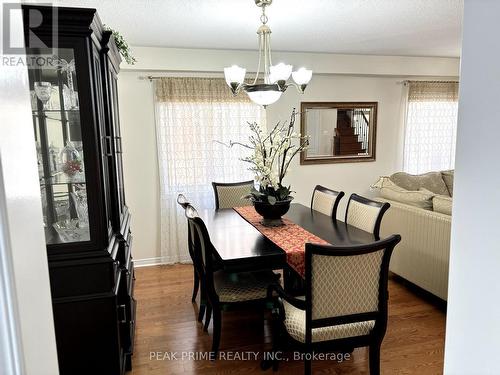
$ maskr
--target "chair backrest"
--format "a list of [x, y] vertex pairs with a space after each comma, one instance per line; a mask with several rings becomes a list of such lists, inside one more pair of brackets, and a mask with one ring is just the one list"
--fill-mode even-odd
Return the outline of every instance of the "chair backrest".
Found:
[[368, 244], [351, 246], [334, 246], [328, 245], [306, 244], [305, 276], [306, 280], [306, 341], [308, 329], [334, 325], [375, 320], [375, 329], [384, 333], [387, 324], [388, 274], [389, 262], [393, 249], [401, 240], [400, 235], [393, 235], [385, 239]]
[[389, 209], [390, 205], [388, 202], [379, 202], [360, 196], [356, 194], [352, 194], [348, 202], [345, 218], [345, 223], [351, 225], [368, 232], [373, 233], [376, 239], [379, 239], [380, 226], [384, 213]]
[[339, 202], [345, 194], [343, 191], [338, 192], [327, 188], [320, 185], [316, 185], [314, 189], [311, 201], [311, 209], [322, 213], [336, 219], [336, 215]]
[[213, 282], [213, 246], [211, 243], [208, 231], [204, 222], [199, 216], [197, 210], [190, 204], [186, 207], [185, 214], [188, 220], [188, 224], [190, 227], [191, 236], [193, 244], [193, 261], [205, 285], [207, 292], [211, 294], [215, 294], [215, 290]]
[[219, 209], [237, 207], [243, 206], [247, 206], [251, 205], [251, 201], [248, 199], [242, 199], [243, 196], [250, 194], [250, 190], [254, 185], [254, 180], [241, 182], [231, 183], [222, 183], [212, 182], [215, 198], [215, 208]]

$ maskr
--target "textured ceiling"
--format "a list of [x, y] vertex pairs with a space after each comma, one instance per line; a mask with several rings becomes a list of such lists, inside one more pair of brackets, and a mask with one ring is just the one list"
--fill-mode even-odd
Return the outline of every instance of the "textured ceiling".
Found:
[[[268, 12], [274, 50], [287, 51], [422, 56], [460, 56], [460, 48], [463, 0], [274, 0]], [[60, 5], [97, 8], [103, 22], [120, 31], [132, 45], [193, 48], [240, 49], [257, 49], [256, 29], [259, 25], [260, 11], [252, 0], [63, 0], [56, 1]]]

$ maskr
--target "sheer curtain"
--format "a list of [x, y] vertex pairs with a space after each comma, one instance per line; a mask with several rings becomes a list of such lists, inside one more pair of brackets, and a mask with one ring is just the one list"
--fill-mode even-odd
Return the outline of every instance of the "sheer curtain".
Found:
[[161, 238], [162, 260], [166, 263], [191, 262], [187, 249], [187, 226], [183, 211], [176, 202], [177, 195], [182, 192], [197, 209], [214, 208], [214, 198], [211, 182], [234, 182], [252, 179], [253, 175], [247, 170], [248, 166], [238, 159], [247, 155], [249, 150], [242, 149], [237, 147], [229, 148], [217, 142], [246, 141], [250, 133], [247, 122], [257, 122], [265, 126], [265, 112], [262, 107], [255, 105], [244, 95], [233, 97], [224, 80], [212, 78], [163, 78], [155, 82], [156, 128], [160, 180], [161, 230]]
[[454, 169], [457, 121], [458, 99], [458, 82], [442, 82], [410, 81], [408, 89], [404, 152], [404, 171], [413, 174], [418, 174], [433, 171]]

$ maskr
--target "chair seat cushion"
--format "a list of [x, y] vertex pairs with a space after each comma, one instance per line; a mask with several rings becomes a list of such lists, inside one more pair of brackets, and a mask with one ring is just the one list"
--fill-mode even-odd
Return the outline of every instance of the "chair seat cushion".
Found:
[[271, 284], [277, 282], [279, 276], [271, 272], [259, 272], [253, 273], [249, 272], [241, 273], [228, 273], [221, 271], [214, 273], [214, 282], [216, 291], [219, 297], [219, 302], [241, 302], [254, 300], [265, 299], [267, 295], [267, 287]]
[[[330, 326], [312, 329], [312, 342], [319, 342], [366, 335], [370, 334], [376, 322], [372, 320], [371, 321], [367, 321]], [[284, 300], [285, 316], [284, 326], [291, 337], [300, 342], [305, 342], [305, 311], [297, 308], [285, 301]]]

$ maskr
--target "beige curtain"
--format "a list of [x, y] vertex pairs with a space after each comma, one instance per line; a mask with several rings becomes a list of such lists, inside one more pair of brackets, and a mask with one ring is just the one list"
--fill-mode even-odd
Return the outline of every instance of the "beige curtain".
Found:
[[221, 103], [239, 103], [252, 104], [247, 95], [242, 93], [234, 97], [224, 79], [214, 78], [172, 77], [165, 77], [156, 81], [155, 90], [156, 98], [157, 102], [188, 102]]
[[416, 174], [432, 171], [454, 169], [458, 105], [458, 82], [410, 81], [408, 85], [408, 96], [406, 112], [404, 155], [404, 170], [409, 173]]
[[257, 122], [265, 126], [265, 112], [261, 106], [256, 105], [243, 93], [234, 97], [223, 79], [209, 78], [163, 78], [155, 82], [156, 122], [161, 199], [161, 244], [163, 261], [167, 263], [185, 262], [189, 261], [186, 239], [187, 228], [184, 214], [176, 202], [177, 194], [183, 193], [197, 209], [214, 208], [214, 199], [211, 181], [232, 182], [249, 180], [254, 177], [248, 170], [248, 165], [238, 159], [248, 155], [248, 150], [234, 147], [230, 149], [217, 142], [229, 143], [230, 140], [245, 142], [250, 134], [248, 122]]

